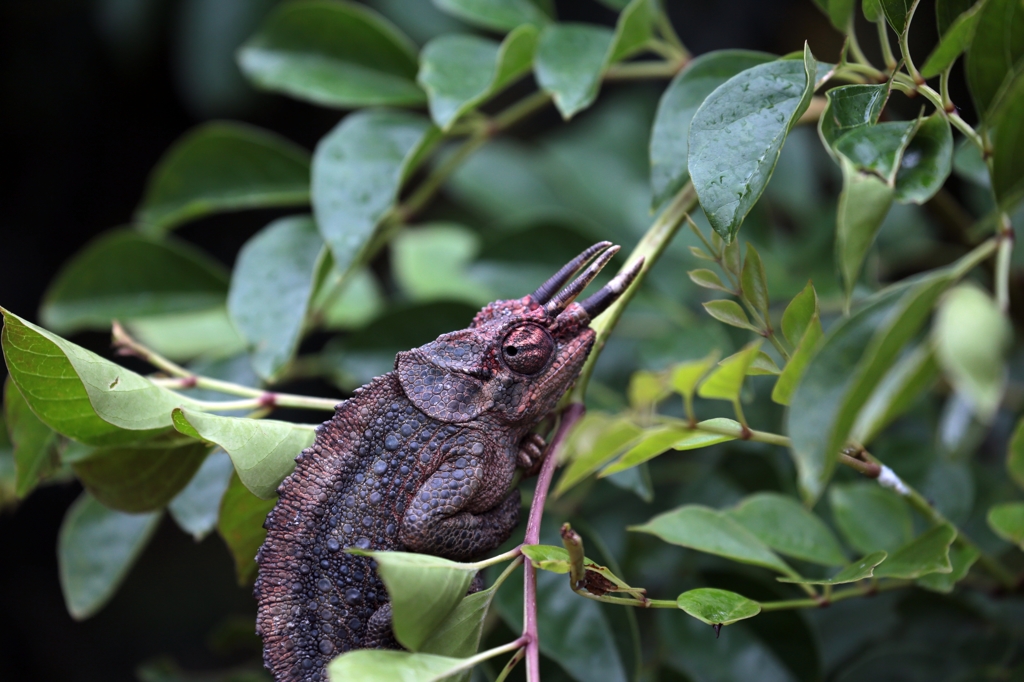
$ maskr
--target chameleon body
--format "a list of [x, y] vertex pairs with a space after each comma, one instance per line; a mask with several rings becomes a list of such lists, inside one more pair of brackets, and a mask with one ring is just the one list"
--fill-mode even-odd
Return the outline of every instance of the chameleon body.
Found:
[[[615, 300], [634, 278], [641, 264], [623, 273], [582, 303], [573, 301], [618, 249], [603, 241], [579, 255], [532, 294], [521, 299], [492, 302], [477, 314], [469, 328], [447, 334], [420, 348], [397, 354], [395, 370], [371, 381], [337, 406], [334, 416], [318, 428], [314, 444], [296, 457], [296, 469], [279, 485], [279, 500], [265, 522], [268, 536], [257, 557], [260, 572], [254, 589], [258, 602], [257, 633], [263, 638], [265, 664], [277, 680], [326, 681], [326, 664], [341, 653], [357, 648], [400, 648], [392, 635], [389, 599], [371, 558], [347, 553], [346, 547], [427, 553], [459, 561], [472, 560], [504, 543], [518, 523], [520, 502], [518, 490], [509, 490], [516, 468], [537, 469], [544, 443], [531, 429], [547, 416], [577, 377], [596, 337], [588, 322]], [[565, 289], [564, 284], [595, 256], [592, 265]]]

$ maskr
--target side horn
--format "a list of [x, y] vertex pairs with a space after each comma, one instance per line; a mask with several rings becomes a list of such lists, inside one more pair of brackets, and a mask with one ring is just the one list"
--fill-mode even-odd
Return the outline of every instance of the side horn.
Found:
[[542, 305], [547, 303], [579, 270], [597, 254], [611, 246], [611, 242], [603, 241], [588, 248], [560, 269], [537, 289], [531, 296], [535, 302]]
[[642, 269], [645, 260], [641, 258], [628, 269], [618, 274], [602, 288], [580, 303], [581, 307], [585, 310], [590, 319], [593, 319], [616, 301], [619, 297], [630, 285]]
[[547, 314], [555, 316], [576, 299], [579, 294], [593, 281], [603, 268], [619, 250], [620, 246], [612, 246], [606, 250], [576, 279], [568, 286], [557, 294], [545, 307]]

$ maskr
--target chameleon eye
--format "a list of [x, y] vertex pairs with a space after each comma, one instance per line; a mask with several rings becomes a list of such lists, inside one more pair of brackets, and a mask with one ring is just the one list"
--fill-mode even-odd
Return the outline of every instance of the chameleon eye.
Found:
[[502, 355], [506, 365], [514, 372], [525, 375], [534, 375], [541, 371], [547, 364], [554, 350], [554, 342], [549, 333], [541, 327], [534, 325], [525, 325], [514, 329], [508, 333], [502, 343]]

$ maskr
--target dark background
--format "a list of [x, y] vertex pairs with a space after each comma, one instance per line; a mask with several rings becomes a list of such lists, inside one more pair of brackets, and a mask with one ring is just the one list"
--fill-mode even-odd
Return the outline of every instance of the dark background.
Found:
[[[342, 114], [250, 91], [236, 71], [230, 55], [273, 3], [265, 0], [6, 0], [0, 4], [0, 92], [3, 96], [0, 132], [0, 305], [33, 320], [48, 283], [70, 256], [103, 230], [130, 222], [151, 169], [174, 139], [199, 122], [213, 118], [236, 118], [275, 130], [310, 149]], [[212, 668], [254, 659], [259, 644], [252, 632], [254, 605], [248, 589], [236, 586], [230, 559], [216, 534], [196, 545], [167, 519], [115, 598], [99, 615], [78, 624], [65, 611], [58, 581], [55, 549], [57, 530], [65, 510], [80, 492], [76, 483], [41, 488], [15, 510], [0, 513], [0, 680], [130, 680], [138, 663], [167, 655], [188, 669]], [[730, 46], [784, 53], [800, 49], [806, 37], [820, 60], [835, 60], [842, 40], [810, 0], [735, 0], [708, 2], [668, 0], [670, 14], [685, 44], [696, 54]], [[230, 265], [240, 244], [267, 221], [267, 214], [251, 212], [208, 219], [187, 225], [178, 232]], [[436, 29], [451, 30], [451, 22], [427, 7], [404, 10], [429, 0], [381, 0], [382, 9], [403, 7], [404, 29], [420, 43]], [[557, 2], [560, 18], [612, 24], [615, 13], [590, 0]], [[933, 9], [926, 2], [914, 24], [915, 35], [934, 36]], [[515, 133], [521, 135], [560, 122], [550, 110]], [[107, 339], [98, 334], [74, 337], [77, 342], [102, 351]], [[874, 55], [874, 30], [867, 26], [860, 32], [866, 51]], [[957, 80], [953, 98], [965, 98]]]

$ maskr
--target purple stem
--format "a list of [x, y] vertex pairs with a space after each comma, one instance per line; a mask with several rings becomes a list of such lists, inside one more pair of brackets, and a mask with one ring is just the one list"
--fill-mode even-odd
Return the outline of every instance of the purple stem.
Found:
[[[569, 431], [585, 414], [585, 406], [580, 403], [571, 403], [562, 412], [558, 428], [547, 449], [544, 462], [538, 476], [523, 544], [538, 544], [544, 506], [557, 464], [559, 452]], [[540, 682], [539, 663], [539, 646], [537, 616], [536, 573], [532, 563], [528, 559], [525, 563], [524, 580], [524, 629], [523, 636], [527, 639], [526, 648], [526, 669], [528, 682]]]

